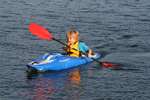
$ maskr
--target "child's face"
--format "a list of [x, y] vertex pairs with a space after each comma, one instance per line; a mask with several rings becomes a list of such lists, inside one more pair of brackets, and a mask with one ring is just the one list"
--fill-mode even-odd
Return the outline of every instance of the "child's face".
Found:
[[71, 34], [71, 36], [69, 38], [69, 42], [71, 43], [75, 43], [76, 41], [76, 35], [75, 34]]

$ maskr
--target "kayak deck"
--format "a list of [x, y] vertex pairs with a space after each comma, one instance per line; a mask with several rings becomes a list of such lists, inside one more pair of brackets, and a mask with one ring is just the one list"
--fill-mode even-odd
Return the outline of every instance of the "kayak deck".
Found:
[[[30, 69], [35, 70], [39, 72], [50, 71], [59, 71], [72, 68], [77, 67], [80, 65], [88, 63], [94, 61], [90, 58], [86, 57], [73, 57], [65, 55], [63, 55], [59, 53], [51, 53], [53, 54], [48, 53], [46, 54], [45, 54], [39, 57], [28, 64], [27, 63], [28, 69]], [[92, 57], [95, 59], [97, 59], [101, 57], [101, 55], [97, 53]]]

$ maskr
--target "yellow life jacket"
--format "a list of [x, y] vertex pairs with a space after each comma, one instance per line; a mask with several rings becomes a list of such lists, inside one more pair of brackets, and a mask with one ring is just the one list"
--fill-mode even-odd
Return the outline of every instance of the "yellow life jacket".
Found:
[[[74, 44], [70, 46], [70, 49], [69, 47], [67, 51], [69, 55], [69, 56], [78, 57], [80, 56], [80, 52], [78, 51], [76, 51], [79, 50], [79, 45], [78, 47], [79, 43], [80, 42], [78, 42], [74, 43]], [[73, 49], [78, 49], [76, 50]]]

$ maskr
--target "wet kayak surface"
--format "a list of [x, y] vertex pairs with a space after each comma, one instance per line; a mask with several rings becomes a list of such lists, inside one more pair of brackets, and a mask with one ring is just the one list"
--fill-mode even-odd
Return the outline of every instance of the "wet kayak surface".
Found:
[[[20, 0], [22, 1], [14, 0], [1, 0], [0, 3], [0, 57], [1, 55], [0, 62], [0, 99], [3, 100], [49, 100], [117, 100], [150, 100], [150, 86], [149, 88], [150, 81], [150, 45], [149, 35], [150, 29], [150, 1], [148, 0], [52, 0], [45, 0], [44, 2], [40, 0]], [[115, 70], [103, 68], [95, 62], [87, 64], [75, 69], [57, 72], [47, 72], [49, 73], [28, 76], [26, 72], [26, 64], [35, 58], [47, 52], [62, 52], [62, 46], [54, 41], [50, 42], [38, 39], [30, 34], [28, 30], [28, 24], [32, 21], [36, 22], [45, 27], [54, 34], [55, 37], [65, 41], [65, 32], [72, 26], [79, 30], [81, 40], [86, 42], [95, 51], [104, 54], [102, 61], [108, 61], [121, 64], [121, 69]]]
[[101, 55], [97, 53], [94, 54], [96, 55], [93, 55], [93, 59], [91, 58], [85, 57], [73, 57], [66, 55], [64, 55], [60, 53], [47, 53], [49, 54], [45, 54], [39, 57], [27, 64], [28, 71], [29, 70], [33, 71], [32, 70], [39, 72], [52, 71], [58, 71], [65, 70], [73, 68], [78, 67], [81, 65], [82, 65], [89, 63], [94, 61], [92, 60], [95, 59], [100, 59]]

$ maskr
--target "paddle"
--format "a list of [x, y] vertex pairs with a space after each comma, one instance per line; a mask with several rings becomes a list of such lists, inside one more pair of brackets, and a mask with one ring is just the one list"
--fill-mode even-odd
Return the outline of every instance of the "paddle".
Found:
[[[40, 25], [36, 23], [33, 22], [29, 24], [29, 31], [34, 35], [41, 39], [50, 41], [53, 40], [59, 42], [59, 43], [68, 47], [68, 45], [57, 39], [53, 37], [52, 33], [51, 33], [46, 29]], [[106, 68], [113, 68], [119, 65], [115, 64], [108, 62], [105, 61], [101, 62], [99, 60], [92, 58], [90, 59], [92, 59], [101, 65]], [[80, 54], [88, 55], [83, 52], [73, 48], [73, 49], [78, 51], [82, 53]]]

